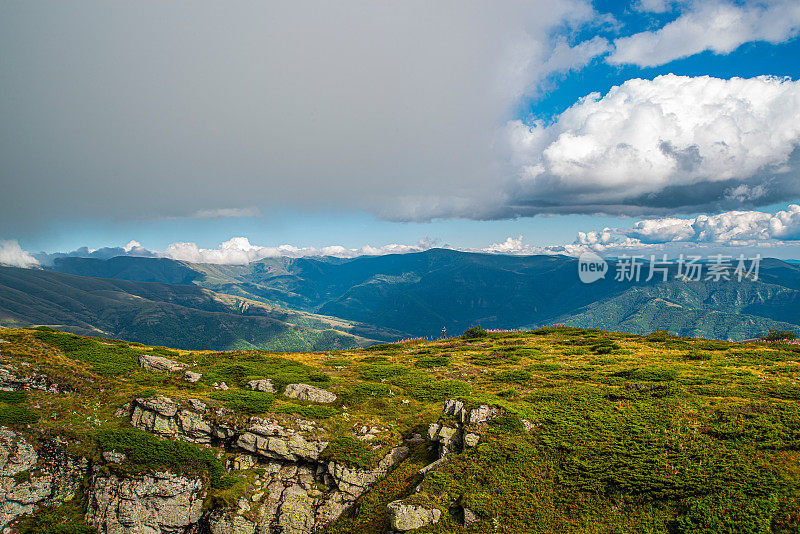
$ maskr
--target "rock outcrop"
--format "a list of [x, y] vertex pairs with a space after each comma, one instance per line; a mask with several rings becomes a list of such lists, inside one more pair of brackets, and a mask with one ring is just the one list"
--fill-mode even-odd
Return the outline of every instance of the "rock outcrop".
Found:
[[187, 370], [185, 371], [183, 376], [183, 380], [190, 383], [196, 383], [202, 379], [202, 375], [203, 374]]
[[[244, 427], [231, 426], [223, 422], [206, 419], [205, 414], [188, 409], [165, 396], [132, 400], [131, 423], [135, 427], [167, 437], [193, 442], [219, 445], [239, 454], [228, 461], [228, 468], [246, 470], [258, 467], [260, 472], [254, 484], [233, 509], [215, 509], [200, 521], [213, 533], [263, 533], [306, 534], [317, 531], [335, 520], [361, 496], [409, 454], [408, 447], [400, 445], [391, 449], [373, 469], [358, 469], [324, 459], [323, 454], [328, 445], [324, 432], [312, 421], [298, 420], [291, 424], [253, 416]], [[200, 407], [189, 400], [193, 408]]]
[[109, 534], [183, 534], [196, 526], [202, 515], [203, 499], [205, 495], [202, 481], [168, 473], [160, 472], [153, 475], [144, 475], [140, 477], [96, 474], [92, 479], [86, 518], [88, 522], [102, 533]]
[[0, 528], [18, 516], [30, 513], [41, 506], [61, 504], [71, 499], [79, 490], [88, 468], [88, 462], [84, 459], [74, 458], [66, 453], [66, 443], [59, 440], [44, 444], [39, 451], [21, 435], [5, 427], [0, 427]]
[[322, 452], [327, 446], [329, 442], [318, 439], [314, 439], [307, 434], [281, 425], [276, 422], [267, 421], [259, 418], [253, 418], [247, 430], [238, 437], [236, 445], [242, 449], [267, 458], [296, 462], [301, 460], [314, 462], [318, 460]]
[[190, 410], [182, 408], [168, 397], [160, 396], [149, 398], [138, 398], [134, 401], [131, 419], [132, 426], [167, 437], [177, 438], [194, 443], [210, 443], [215, 436], [225, 437], [221, 431], [214, 433], [214, 428], [199, 414]]
[[428, 433], [428, 439], [439, 444], [439, 457], [444, 458], [449, 452], [460, 452], [466, 447], [474, 447], [479, 443], [481, 430], [484, 424], [502, 413], [501, 408], [497, 406], [481, 405], [471, 410], [467, 410], [463, 402], [455, 399], [445, 401], [442, 413], [443, 416], [453, 416], [456, 422], [437, 422], [429, 424]]
[[335, 394], [329, 391], [306, 384], [297, 383], [287, 385], [284, 392], [287, 397], [313, 402], [322, 403], [333, 403], [337, 398]]
[[138, 359], [139, 364], [141, 367], [149, 370], [170, 372], [184, 370], [187, 366], [186, 364], [180, 363], [164, 357], [147, 354], [141, 354]]
[[269, 379], [255, 379], [247, 382], [246, 387], [251, 390], [256, 391], [272, 393], [277, 392], [271, 380]]
[[39, 390], [54, 393], [59, 393], [68, 389], [53, 383], [46, 375], [35, 372], [29, 372], [14, 368], [8, 365], [0, 365], [0, 391], [22, 391]]
[[411, 504], [407, 504], [401, 500], [390, 502], [387, 508], [389, 515], [390, 526], [394, 531], [404, 532], [417, 529], [430, 524], [437, 523], [441, 516], [441, 511], [436, 508], [430, 509], [420, 506]]

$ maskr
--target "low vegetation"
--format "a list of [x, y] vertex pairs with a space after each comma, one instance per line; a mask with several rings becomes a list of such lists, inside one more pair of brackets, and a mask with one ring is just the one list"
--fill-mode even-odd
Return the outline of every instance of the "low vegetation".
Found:
[[[426, 442], [413, 445], [411, 455], [359, 501], [359, 505], [328, 529], [333, 533], [372, 533], [386, 530], [386, 504], [401, 497], [443, 509], [442, 519], [419, 533], [716, 533], [720, 532], [787, 533], [800, 531], [800, 346], [790, 343], [734, 343], [675, 337], [662, 330], [643, 336], [589, 329], [552, 326], [528, 332], [488, 332], [477, 327], [469, 336], [432, 341], [418, 340], [354, 350], [297, 353], [174, 351], [108, 340], [77, 337], [47, 330], [0, 330], [0, 337], [11, 342], [3, 346], [2, 363], [35, 370], [73, 388], [68, 396], [42, 392], [0, 393], [0, 423], [27, 432], [78, 436], [85, 453], [96, 457], [103, 449], [124, 452], [129, 460], [117, 468], [139, 472], [160, 469], [199, 474], [214, 486], [208, 498], [228, 501], [244, 487], [237, 472], [226, 473], [224, 451], [168, 440], [131, 428], [113, 412], [131, 398], [161, 394], [176, 399], [198, 398], [215, 410], [227, 408], [243, 421], [251, 414], [283, 420], [313, 420], [329, 443], [322, 456], [354, 468], [372, 468], [389, 449], [417, 432], [425, 436], [428, 424], [440, 418], [443, 400], [458, 397], [469, 405], [490, 404], [502, 407], [502, 415], [483, 428], [478, 446], [452, 455], [423, 478], [417, 471], [436, 458]], [[175, 374], [146, 371], [135, 365], [139, 353], [164, 354], [203, 374], [202, 380], [191, 385]], [[281, 394], [285, 385], [296, 381], [326, 388], [339, 396], [332, 404], [322, 405], [289, 399]], [[46, 509], [27, 521], [24, 532], [62, 532], [56, 512]], [[278, 388], [275, 394], [247, 390], [248, 380], [268, 377]], [[470, 509], [480, 521], [466, 529], [462, 523], [462, 507]], [[378, 428], [375, 439], [359, 439], [356, 428]], [[226, 391], [212, 385], [224, 381], [231, 388]]]

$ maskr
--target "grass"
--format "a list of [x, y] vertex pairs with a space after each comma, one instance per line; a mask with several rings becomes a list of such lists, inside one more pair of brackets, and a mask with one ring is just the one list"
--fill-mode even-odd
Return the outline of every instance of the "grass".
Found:
[[[140, 352], [160, 353], [152, 348], [75, 337], [50, 331], [2, 330], [2, 337], [13, 342], [3, 356], [31, 363], [58, 382], [73, 380], [75, 394], [0, 393], [0, 418], [14, 410], [23, 410], [35, 419], [16, 418], [15, 425], [31, 425], [31, 429], [83, 436], [101, 451], [108, 447], [131, 452], [124, 469], [139, 472], [158, 468], [198, 474], [216, 482], [210, 496], [228, 502], [247, 488], [239, 474], [224, 475], [218, 455], [221, 450], [154, 438], [151, 434], [120, 427], [112, 411], [132, 397], [162, 394], [176, 399], [199, 398], [234, 410], [241, 423], [250, 414], [272, 414], [279, 420], [314, 419], [328, 445], [322, 455], [355, 468], [369, 469], [404, 436], [425, 432], [428, 424], [439, 419], [443, 400], [457, 396], [470, 404], [489, 403], [503, 407], [504, 414], [483, 428], [478, 446], [451, 455], [423, 480], [417, 471], [434, 459], [424, 443], [414, 446], [411, 456], [359, 501], [359, 506], [328, 529], [332, 533], [363, 534], [386, 531], [386, 503], [407, 497], [444, 510], [440, 523], [419, 530], [420, 534], [443, 533], [692, 533], [737, 532], [783, 533], [800, 532], [800, 355], [791, 344], [733, 343], [675, 337], [661, 331], [643, 336], [568, 327], [546, 327], [531, 332], [491, 333], [472, 339], [423, 340], [323, 353], [274, 354], [257, 351], [215, 352], [163, 352], [203, 373], [203, 381], [189, 387], [176, 376], [137, 370], [117, 375], [112, 370]], [[280, 396], [242, 389], [252, 378], [270, 378], [279, 388], [296, 381], [330, 389], [340, 397], [333, 405], [293, 402]], [[356, 439], [352, 429], [362, 426], [386, 429], [370, 442]], [[462, 506], [476, 513], [481, 521], [466, 530], [460, 521]], [[232, 389], [220, 392], [209, 385], [224, 380]], [[534, 425], [526, 432], [522, 418]]]
[[263, 392], [243, 390], [223, 390], [211, 392], [210, 398], [223, 401], [224, 405], [232, 410], [249, 414], [261, 414], [269, 411], [275, 399], [274, 394]]

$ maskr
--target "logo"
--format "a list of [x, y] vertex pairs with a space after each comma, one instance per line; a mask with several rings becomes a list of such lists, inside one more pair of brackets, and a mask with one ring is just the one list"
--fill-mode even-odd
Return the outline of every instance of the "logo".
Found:
[[600, 279], [605, 277], [608, 271], [608, 263], [600, 256], [593, 252], [584, 252], [579, 256], [578, 263], [578, 272], [581, 282], [588, 284], [592, 283]]

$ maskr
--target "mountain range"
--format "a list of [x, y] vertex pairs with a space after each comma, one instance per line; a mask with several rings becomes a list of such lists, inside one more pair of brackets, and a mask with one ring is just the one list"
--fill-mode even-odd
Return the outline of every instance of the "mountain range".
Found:
[[676, 277], [676, 265], [670, 266], [667, 281], [617, 281], [610, 275], [591, 284], [583, 284], [577, 276], [578, 259], [562, 256], [516, 256], [433, 249], [424, 252], [340, 259], [336, 258], [270, 258], [244, 265], [197, 264], [161, 258], [117, 257], [105, 260], [70, 257], [58, 258], [51, 267], [40, 269], [0, 268], [0, 324], [17, 326], [48, 325], [80, 333], [92, 333], [143, 342], [160, 342], [179, 347], [245, 348], [254, 347], [281, 350], [322, 349], [361, 345], [404, 338], [459, 333], [474, 324], [497, 329], [528, 329], [555, 323], [644, 334], [660, 328], [678, 335], [738, 340], [756, 337], [772, 329], [800, 330], [800, 266], [775, 259], [761, 260], [758, 279], [686, 281]]

